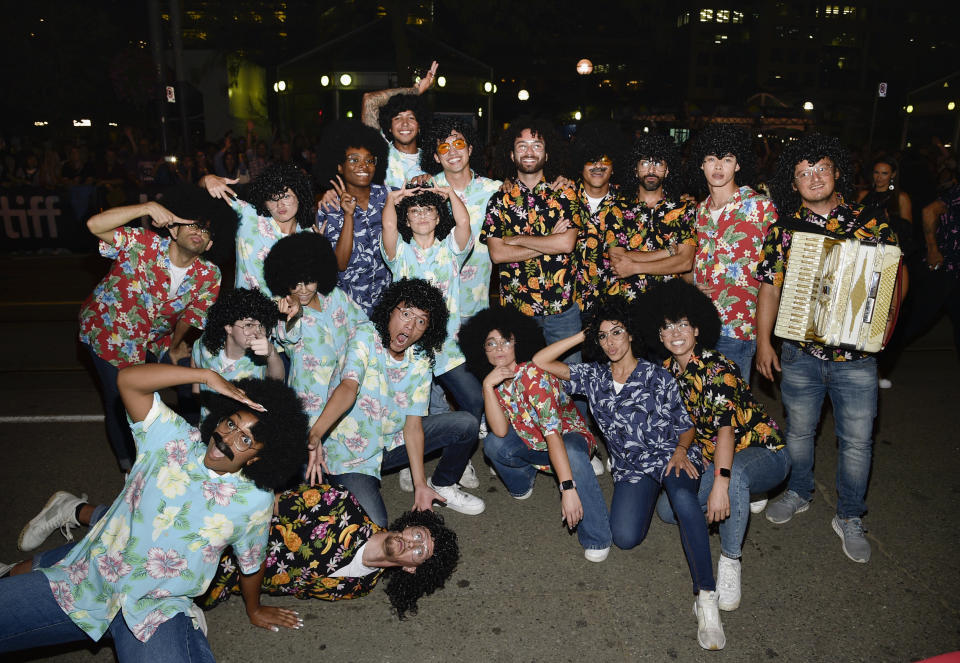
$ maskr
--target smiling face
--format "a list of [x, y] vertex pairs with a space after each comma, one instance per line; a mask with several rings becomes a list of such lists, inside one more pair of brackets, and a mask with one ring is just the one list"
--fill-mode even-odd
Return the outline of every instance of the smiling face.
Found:
[[414, 573], [416, 569], [433, 555], [434, 549], [434, 540], [429, 530], [422, 526], [408, 526], [400, 532], [389, 532], [384, 542], [384, 550], [389, 561], [398, 566], [408, 573]]
[[832, 160], [826, 157], [813, 164], [805, 160], [795, 165], [794, 172], [794, 180], [793, 185], [800, 195], [804, 204], [808, 207], [829, 201], [834, 196], [836, 181], [839, 174]]
[[343, 177], [346, 184], [362, 188], [369, 187], [376, 169], [376, 158], [364, 147], [348, 147], [345, 152], [344, 160], [338, 167], [338, 171]]
[[429, 326], [429, 313], [416, 307], [409, 307], [404, 303], [400, 303], [391, 313], [388, 325], [389, 337], [388, 350], [395, 359], [401, 359], [408, 348], [418, 342]]
[[403, 146], [411, 146], [415, 144], [419, 131], [419, 124], [413, 111], [409, 110], [405, 110], [400, 112], [391, 119], [391, 131], [395, 143], [398, 147]]
[[597, 336], [598, 343], [610, 361], [614, 363], [632, 355], [632, 336], [627, 331], [622, 322], [613, 320], [605, 320], [600, 323]]
[[604, 155], [593, 161], [586, 162], [583, 166], [582, 173], [582, 177], [584, 184], [595, 189], [607, 189], [613, 172], [613, 163], [609, 156]]
[[699, 334], [699, 330], [691, 325], [685, 317], [677, 321], [666, 320], [660, 329], [659, 337], [664, 346], [676, 360], [684, 364], [692, 354], [696, 343], [696, 339]]
[[739, 171], [740, 167], [734, 154], [728, 154], [722, 157], [718, 157], [715, 155], [708, 155], [705, 157], [701, 168], [709, 186], [719, 188], [724, 187], [734, 182], [735, 178], [735, 173]]
[[290, 289], [290, 294], [296, 296], [301, 306], [306, 306], [310, 304], [316, 299], [318, 286], [317, 282], [310, 282], [308, 283], [300, 282]]
[[544, 140], [540, 137], [535, 135], [528, 129], [524, 129], [515, 140], [511, 156], [520, 174], [533, 174], [540, 173], [544, 168], [548, 157]]
[[438, 144], [434, 156], [434, 160], [441, 165], [444, 172], [458, 174], [469, 168], [469, 160], [472, 153], [472, 146], [467, 143], [464, 136], [458, 131], [454, 130]]
[[516, 364], [515, 345], [515, 340], [513, 336], [505, 338], [499, 330], [492, 330], [486, 337], [484, 341], [484, 349], [487, 359], [493, 367], [512, 367]]
[[298, 209], [298, 201], [297, 197], [291, 189], [287, 188], [284, 193], [273, 197], [265, 201], [265, 205], [272, 218], [278, 223], [285, 223], [295, 219]]
[[211, 435], [203, 462], [207, 468], [221, 474], [236, 472], [258, 460], [257, 454], [264, 447], [253, 438], [251, 428], [258, 422], [257, 416], [251, 412], [243, 410], [232, 414], [219, 422]]

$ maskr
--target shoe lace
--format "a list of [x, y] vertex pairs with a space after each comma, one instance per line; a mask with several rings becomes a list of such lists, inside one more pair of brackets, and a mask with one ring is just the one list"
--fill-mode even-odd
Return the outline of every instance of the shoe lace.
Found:
[[59, 528], [61, 533], [67, 541], [73, 541], [74, 539], [71, 531], [74, 526], [71, 522], [64, 522], [62, 526]]
[[843, 529], [845, 536], [863, 537], [865, 531], [861, 520], [857, 518], [853, 518], [843, 521]]

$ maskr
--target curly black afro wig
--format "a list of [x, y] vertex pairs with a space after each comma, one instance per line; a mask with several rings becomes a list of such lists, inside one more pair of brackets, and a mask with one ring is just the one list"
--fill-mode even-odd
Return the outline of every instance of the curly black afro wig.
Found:
[[491, 331], [497, 330], [504, 339], [513, 339], [516, 363], [522, 363], [531, 360], [534, 354], [545, 346], [542, 330], [531, 317], [524, 315], [512, 307], [492, 307], [478, 312], [461, 326], [458, 337], [458, 343], [466, 359], [466, 368], [482, 382], [492, 369], [484, 348], [484, 342]]
[[[189, 184], [179, 184], [164, 191], [158, 202], [181, 219], [207, 224], [211, 233], [210, 238], [214, 243], [204, 257], [220, 267], [234, 257], [234, 244], [237, 225], [237, 218], [233, 211], [220, 201], [213, 198], [202, 188]], [[167, 229], [166, 234], [172, 237]]]
[[300, 228], [311, 228], [316, 222], [316, 206], [314, 197], [312, 180], [303, 170], [290, 163], [269, 165], [247, 188], [246, 200], [255, 207], [259, 216], [270, 217], [266, 202], [282, 195], [289, 189], [296, 195], [298, 203], [296, 218]]
[[341, 120], [332, 124], [325, 130], [320, 148], [321, 169], [319, 175], [324, 188], [329, 188], [329, 181], [334, 180], [338, 174], [338, 167], [344, 165], [348, 148], [364, 148], [378, 160], [371, 183], [383, 184], [388, 158], [388, 148], [381, 135], [374, 129], [357, 120]]
[[683, 193], [675, 190], [674, 183], [678, 181], [682, 165], [681, 160], [681, 150], [673, 138], [665, 134], [651, 132], [640, 136], [634, 142], [627, 159], [627, 164], [624, 175], [625, 190], [630, 196], [635, 195], [640, 186], [640, 179], [637, 174], [637, 164], [643, 159], [652, 159], [665, 161], [669, 171], [663, 181], [664, 190], [669, 195]]
[[426, 126], [430, 124], [431, 112], [426, 101], [422, 96], [415, 94], [398, 94], [391, 97], [381, 106], [378, 116], [378, 121], [383, 135], [389, 141], [393, 141], [392, 128], [392, 121], [399, 113], [406, 111], [412, 111], [420, 127], [421, 134]]
[[567, 173], [566, 165], [567, 145], [560, 137], [553, 123], [547, 119], [529, 116], [521, 116], [513, 121], [502, 133], [496, 145], [494, 161], [495, 178], [504, 179], [515, 179], [517, 175], [517, 167], [512, 156], [515, 141], [526, 130], [544, 142], [547, 159], [544, 169], [544, 176], [547, 182], [552, 182], [556, 177]]
[[571, 164], [579, 178], [585, 164], [594, 162], [602, 156], [608, 156], [613, 162], [613, 171], [610, 182], [616, 183], [627, 180], [631, 169], [625, 158], [627, 153], [625, 136], [613, 122], [605, 121], [593, 121], [582, 125], [578, 128], [570, 148], [571, 156]]
[[607, 362], [609, 360], [599, 343], [598, 334], [601, 323], [605, 321], [620, 322], [632, 337], [631, 349], [635, 357], [645, 356], [646, 351], [640, 326], [639, 312], [636, 304], [628, 302], [623, 296], [607, 296], [600, 299], [596, 305], [592, 308], [583, 328], [585, 335], [585, 340], [583, 346], [583, 356], [588, 361]]
[[441, 172], [442, 166], [435, 158], [437, 146], [444, 141], [455, 131], [461, 134], [467, 142], [468, 148], [473, 147], [470, 157], [469, 168], [476, 169], [477, 160], [481, 157], [483, 151], [478, 145], [478, 138], [472, 123], [459, 116], [445, 116], [434, 119], [426, 131], [422, 130], [420, 142], [421, 149], [420, 166], [425, 173], [435, 175]]
[[837, 170], [836, 191], [848, 201], [853, 201], [852, 166], [849, 153], [837, 138], [817, 133], [805, 135], [795, 142], [790, 142], [783, 150], [778, 160], [774, 174], [770, 181], [771, 196], [777, 208], [780, 218], [792, 217], [802, 205], [801, 196], [794, 186], [794, 170], [799, 163], [806, 161], [812, 165], [825, 158], [830, 158]]
[[202, 337], [203, 344], [210, 353], [216, 355], [223, 349], [226, 341], [226, 325], [234, 325], [236, 321], [251, 318], [256, 320], [269, 330], [275, 325], [279, 317], [277, 305], [257, 289], [237, 288], [226, 292], [222, 291], [217, 300], [208, 310], [205, 330]]
[[691, 171], [688, 176], [691, 183], [695, 183], [696, 191], [700, 197], [705, 197], [708, 191], [706, 180], [702, 173], [702, 166], [706, 156], [714, 156], [721, 159], [728, 155], [735, 156], [740, 169], [735, 175], [735, 182], [739, 185], [751, 185], [755, 182], [756, 166], [756, 158], [749, 133], [744, 129], [725, 124], [715, 124], [704, 129], [691, 139], [689, 157], [689, 166]]
[[390, 343], [389, 321], [393, 310], [400, 305], [418, 308], [429, 314], [429, 323], [427, 329], [415, 345], [419, 353], [428, 359], [432, 368], [435, 364], [435, 354], [440, 350], [447, 335], [446, 329], [449, 313], [441, 291], [426, 280], [403, 278], [394, 282], [383, 291], [370, 316], [382, 343], [386, 346]]
[[201, 440], [207, 444], [218, 423], [236, 412], [245, 411], [257, 416], [257, 422], [250, 430], [257, 443], [264, 445], [257, 455], [258, 461], [243, 468], [242, 473], [262, 490], [277, 492], [292, 486], [298, 481], [304, 465], [307, 461], [308, 419], [294, 390], [279, 380], [245, 378], [232, 383], [245, 392], [252, 401], [266, 407], [266, 412], [254, 411], [239, 402], [216, 393], [208, 400], [209, 414], [200, 424]]
[[427, 528], [431, 533], [434, 544], [433, 553], [430, 558], [418, 566], [415, 572], [410, 573], [399, 567], [391, 567], [385, 570], [383, 576], [386, 583], [385, 590], [393, 610], [400, 620], [404, 619], [407, 613], [417, 614], [417, 601], [422, 597], [429, 595], [442, 588], [455, 570], [460, 556], [456, 532], [445, 526], [442, 516], [432, 511], [407, 511], [390, 524], [389, 531], [398, 532], [408, 527], [419, 526]]
[[641, 334], [652, 355], [661, 358], [671, 355], [661, 341], [659, 335], [660, 329], [668, 322], [677, 322], [684, 318], [699, 331], [697, 342], [706, 349], [714, 349], [719, 338], [722, 324], [718, 312], [711, 299], [695, 286], [680, 279], [674, 279], [650, 289], [638, 298], [637, 305], [641, 314]]
[[264, 261], [264, 278], [273, 295], [285, 296], [301, 282], [306, 283], [317, 282], [319, 294], [328, 295], [336, 285], [338, 276], [336, 257], [330, 242], [326, 237], [310, 232], [300, 232], [282, 238], [274, 244]]
[[443, 241], [455, 226], [455, 222], [449, 202], [439, 194], [431, 191], [423, 191], [403, 199], [396, 205], [398, 231], [404, 241], [409, 243], [414, 235], [407, 219], [407, 213], [410, 207], [434, 207], [438, 212], [438, 221], [435, 230], [435, 242]]

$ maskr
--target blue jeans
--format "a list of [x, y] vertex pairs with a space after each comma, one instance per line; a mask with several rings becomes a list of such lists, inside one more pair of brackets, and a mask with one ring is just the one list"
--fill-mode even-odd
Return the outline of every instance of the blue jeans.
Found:
[[[681, 476], [665, 475], [662, 480], [662, 484], [679, 518], [681, 541], [693, 582], [693, 593], [703, 590], [714, 591], [716, 586], [713, 572], [707, 527], [697, 496], [699, 479], [692, 479], [681, 471]], [[615, 482], [610, 514], [611, 527], [614, 544], [623, 549], [630, 549], [641, 543], [647, 534], [661, 486], [656, 480], [646, 477], [635, 483], [624, 481]]]
[[[543, 332], [546, 343], [550, 344], [577, 334], [582, 329], [581, 312], [577, 304], [571, 304], [569, 308], [560, 313], [551, 315], [536, 315], [532, 317]], [[585, 399], [579, 396], [573, 399], [576, 407], [585, 421], [589, 421], [589, 407]], [[560, 359], [569, 364], [582, 362], [581, 352], [578, 350], [564, 355]]]
[[[735, 560], [740, 557], [750, 515], [750, 495], [768, 491], [783, 482], [790, 470], [790, 457], [785, 447], [775, 451], [759, 446], [750, 446], [736, 453], [733, 460], [729, 485], [730, 516], [719, 523], [722, 554]], [[715, 480], [713, 463], [708, 463], [701, 476], [698, 498], [702, 511], [706, 512], [707, 502]], [[657, 503], [657, 513], [664, 522], [675, 524], [677, 520], [666, 494], [662, 492]]]
[[[588, 444], [580, 433], [567, 433], [562, 436], [576, 489], [583, 508], [583, 517], [577, 528], [579, 543], [586, 549], [603, 549], [610, 546], [611, 535], [608, 512], [601, 489], [591, 466]], [[533, 487], [537, 471], [534, 465], [550, 466], [549, 452], [531, 449], [511, 427], [504, 438], [489, 433], [484, 441], [484, 453], [494, 466], [512, 496], [522, 495]]]
[[745, 382], [749, 385], [751, 376], [752, 364], [756, 349], [756, 340], [752, 340], [748, 341], [721, 335], [717, 341], [715, 349], [737, 365], [740, 370], [741, 376]]
[[781, 390], [787, 419], [786, 442], [792, 462], [792, 469], [788, 488], [804, 499], [811, 500], [814, 490], [814, 442], [824, 396], [828, 395], [833, 406], [836, 433], [839, 443], [836, 485], [838, 494], [837, 515], [842, 518], [861, 517], [866, 510], [865, 497], [869, 478], [872, 453], [872, 433], [877, 405], [877, 378], [876, 359], [871, 357], [849, 362], [822, 361], [805, 353], [792, 343], [784, 343], [781, 358], [782, 375]]
[[[421, 418], [424, 436], [424, 456], [442, 448], [442, 456], [433, 474], [432, 481], [435, 486], [451, 486], [459, 480], [478, 442], [478, 422], [473, 416], [465, 412], [458, 411]], [[337, 475], [326, 475], [325, 480], [332, 484], [338, 484], [348, 489], [356, 498], [371, 520], [381, 527], [387, 527], [387, 512], [380, 490], [380, 478], [372, 475], [351, 472]], [[381, 462], [381, 473], [409, 466], [409, 461], [405, 444], [384, 453]]]
[[[479, 423], [484, 411], [484, 407], [481, 384], [473, 374], [468, 371], [465, 363], [440, 375], [435, 375], [433, 388], [435, 392], [437, 384], [449, 391], [459, 409], [473, 415]], [[434, 409], [434, 396], [432, 392], [430, 414], [438, 414], [450, 409]]]

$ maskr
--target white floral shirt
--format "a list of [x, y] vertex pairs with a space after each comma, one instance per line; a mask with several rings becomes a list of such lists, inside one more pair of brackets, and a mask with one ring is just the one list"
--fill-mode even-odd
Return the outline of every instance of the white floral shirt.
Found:
[[207, 446], [200, 441], [200, 433], [155, 396], [153, 405], [144, 421], [130, 424], [139, 451], [124, 488], [102, 519], [88, 533], [58, 564], [43, 570], [56, 601], [73, 622], [96, 641], [104, 634], [119, 611], [136, 639], [146, 642], [161, 624], [180, 613], [190, 614], [193, 597], [203, 594], [215, 574], [222, 551], [231, 545], [244, 573], [255, 573], [263, 562], [273, 504], [273, 493], [262, 491], [240, 473], [219, 475], [202, 465]]

